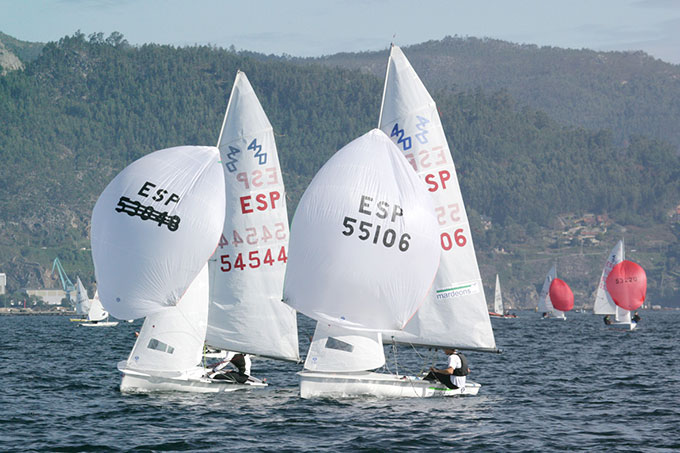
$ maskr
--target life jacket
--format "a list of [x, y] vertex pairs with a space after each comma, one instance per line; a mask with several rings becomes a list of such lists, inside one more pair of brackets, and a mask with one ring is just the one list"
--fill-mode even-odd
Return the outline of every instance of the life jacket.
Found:
[[456, 353], [456, 355], [460, 358], [461, 362], [461, 367], [459, 368], [454, 369], [453, 374], [455, 376], [467, 376], [468, 374], [468, 362], [464, 354], [460, 353]]

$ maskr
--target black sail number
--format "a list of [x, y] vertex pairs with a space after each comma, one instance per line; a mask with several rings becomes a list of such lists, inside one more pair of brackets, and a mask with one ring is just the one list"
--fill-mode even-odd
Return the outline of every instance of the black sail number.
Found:
[[369, 240], [374, 244], [382, 244], [385, 248], [390, 248], [396, 245], [401, 252], [406, 252], [410, 245], [411, 236], [407, 233], [403, 233], [397, 242], [398, 233], [394, 229], [388, 228], [382, 229], [380, 225], [374, 225], [370, 222], [364, 221], [359, 222], [357, 228], [357, 219], [347, 216], [345, 216], [342, 224], [344, 228], [342, 234], [348, 237], [352, 236], [358, 230], [357, 238], [363, 241]]

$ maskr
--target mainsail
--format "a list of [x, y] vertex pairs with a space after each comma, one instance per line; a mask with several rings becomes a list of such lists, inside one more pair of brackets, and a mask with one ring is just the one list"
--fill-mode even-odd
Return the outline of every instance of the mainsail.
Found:
[[502, 297], [501, 288], [498, 273], [496, 277], [494, 297], [494, 312], [498, 314], [504, 314], [504, 311]]
[[625, 249], [623, 240], [620, 240], [614, 247], [608, 257], [603, 269], [597, 291], [593, 312], [594, 314], [607, 315], [615, 315], [615, 320], [619, 322], [630, 322], [630, 312], [616, 305], [606, 288], [606, 280], [612, 268], [619, 263], [625, 260]]
[[563, 318], [565, 317], [564, 313], [556, 309], [555, 308], [550, 298], [550, 287], [553, 280], [557, 277], [555, 264], [554, 263], [545, 278], [539, 298], [538, 305], [538, 313], [548, 313], [552, 317], [559, 318]]
[[75, 302], [76, 312], [81, 315], [86, 315], [90, 311], [91, 302], [88, 296], [87, 291], [81, 281], [79, 277], [77, 277], [76, 288], [76, 298]]
[[218, 348], [286, 360], [299, 361], [296, 312], [281, 302], [286, 264], [289, 232], [284, 186], [272, 127], [245, 74], [238, 71], [229, 101], [218, 143], [224, 174], [226, 201], [226, 213], [219, 247], [210, 261], [210, 304], [206, 342], [210, 345]]
[[91, 303], [87, 316], [87, 321], [101, 321], [107, 318], [109, 314], [103, 307], [99, 298], [98, 291], [95, 294], [94, 298], [90, 301]]
[[495, 342], [466, 212], [461, 193], [454, 164], [435, 103], [399, 47], [393, 45], [389, 59], [379, 123], [379, 128], [389, 136], [426, 184], [435, 206], [439, 230], [436, 234], [440, 239], [441, 260], [434, 284], [426, 301], [403, 331], [384, 337], [385, 341], [394, 341], [427, 346], [452, 347], [486, 350], [496, 350]]

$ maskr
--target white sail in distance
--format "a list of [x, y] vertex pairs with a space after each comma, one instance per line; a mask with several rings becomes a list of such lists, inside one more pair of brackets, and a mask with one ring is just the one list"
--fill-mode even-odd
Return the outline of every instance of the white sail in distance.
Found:
[[504, 311], [502, 297], [501, 288], [498, 273], [496, 277], [494, 297], [494, 312], [498, 314], [504, 314]]
[[496, 346], [474, 248], [469, 224], [452, 157], [434, 101], [399, 47], [393, 45], [389, 58], [379, 122], [379, 128], [390, 137], [426, 184], [434, 203], [439, 229], [438, 234], [441, 250], [441, 261], [434, 284], [427, 300], [402, 332], [384, 337], [384, 341], [394, 341], [426, 346], [451, 347], [496, 351]]
[[90, 308], [88, 312], [87, 319], [89, 321], [101, 321], [107, 318], [109, 314], [102, 305], [98, 295], [98, 291], [96, 291], [94, 297], [91, 301]]
[[594, 314], [609, 315], [616, 315], [618, 321], [618, 310], [625, 311], [616, 305], [606, 288], [606, 280], [612, 268], [625, 259], [625, 252], [623, 240], [620, 240], [612, 249], [604, 265], [597, 291], [593, 311]]
[[272, 127], [245, 73], [239, 71], [234, 82], [218, 142], [225, 182], [226, 212], [221, 239], [218, 247], [210, 262], [210, 304], [206, 342], [210, 345], [218, 348], [285, 360], [299, 361], [296, 312], [281, 301], [286, 264], [289, 233], [285, 190]]
[[90, 311], [91, 302], [88, 296], [87, 291], [81, 281], [79, 277], [77, 277], [76, 288], [76, 298], [75, 302], [76, 312], [81, 315], [85, 315]]
[[553, 280], [557, 278], [556, 271], [556, 265], [553, 265], [546, 276], [539, 296], [538, 309], [538, 313], [549, 313], [551, 317], [560, 318], [565, 318], [565, 313], [555, 308], [550, 298], [550, 286]]

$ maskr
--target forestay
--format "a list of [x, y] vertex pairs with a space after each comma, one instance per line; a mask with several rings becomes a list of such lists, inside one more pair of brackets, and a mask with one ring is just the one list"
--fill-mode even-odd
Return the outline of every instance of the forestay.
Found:
[[319, 322], [316, 327], [312, 341], [303, 367], [308, 370], [322, 372], [352, 372], [375, 369], [385, 364], [385, 358], [381, 334], [377, 332], [367, 332], [355, 330], [349, 330]]
[[440, 253], [437, 237], [437, 227], [432, 201], [423, 184], [399, 150], [382, 131], [374, 129], [341, 149], [319, 170], [300, 200], [292, 223], [289, 256], [284, 289], [284, 300], [294, 308], [319, 321], [351, 329], [370, 330], [393, 330], [403, 328], [422, 302], [431, 284], [438, 265]]
[[421, 308], [403, 332], [384, 337], [385, 341], [393, 339], [399, 342], [424, 345], [495, 350], [495, 343], [468, 221], [453, 161], [435, 103], [399, 47], [393, 45], [389, 59], [379, 123], [379, 128], [389, 135], [426, 185], [434, 203], [439, 230], [436, 234], [440, 241], [441, 261], [432, 290]]
[[127, 362], [128, 368], [150, 371], [182, 371], [191, 369], [200, 364], [207, 325], [209, 283], [207, 262], [177, 305], [162, 310], [146, 317], [136, 342]]
[[217, 147], [182, 146], [154, 152], [134, 162], [126, 168], [107, 186], [94, 207], [92, 219], [92, 253], [100, 298], [105, 308], [114, 316], [121, 319], [132, 319], [148, 315], [176, 305], [188, 287], [213, 253], [218, 242], [224, 221], [224, 177], [219, 161], [219, 153]]
[[268, 120], [245, 74], [238, 71], [230, 98], [218, 143], [224, 171], [226, 202], [226, 213], [219, 247], [210, 262], [210, 303], [208, 328], [206, 342], [214, 347], [282, 359], [299, 361], [296, 313], [281, 301], [286, 262], [289, 231], [284, 188], [272, 126]]

